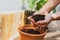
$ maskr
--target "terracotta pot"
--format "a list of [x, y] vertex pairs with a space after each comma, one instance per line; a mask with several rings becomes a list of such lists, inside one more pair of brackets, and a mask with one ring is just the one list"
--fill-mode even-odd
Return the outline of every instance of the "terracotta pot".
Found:
[[40, 34], [32, 34], [26, 33], [22, 31], [21, 30], [27, 27], [28, 26], [29, 26], [30, 29], [34, 29], [31, 25], [23, 25], [25, 26], [20, 26], [18, 29], [20, 36], [20, 40], [44, 40], [44, 37], [47, 33], [47, 29], [44, 33]]

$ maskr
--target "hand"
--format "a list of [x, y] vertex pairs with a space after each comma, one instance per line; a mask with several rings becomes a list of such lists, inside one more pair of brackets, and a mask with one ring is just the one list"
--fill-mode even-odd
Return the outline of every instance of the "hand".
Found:
[[37, 22], [35, 22], [33, 18], [31, 17], [33, 16], [28, 17], [28, 18], [33, 24], [37, 26], [38, 25], [40, 25], [42, 27], [46, 27], [52, 20], [53, 19], [51, 15], [46, 12], [45, 13], [45, 20], [41, 20]]
[[[39, 15], [37, 14], [41, 15], [45, 15], [45, 12], [43, 11], [37, 11], [39, 12], [36, 12], [32, 15]], [[33, 16], [29, 16], [28, 19], [34, 24], [36, 24], [33, 18], [31, 17]]]
[[38, 15], [45, 15], [43, 14], [38, 13], [40, 12], [35, 12], [34, 15], [33, 15], [27, 18], [31, 21], [31, 24], [34, 24], [32, 25], [37, 26], [35, 21], [32, 17], [32, 16], [40, 14]]
[[45, 20], [36, 21], [38, 22], [35, 24], [42, 26], [40, 27], [45, 27], [53, 20], [53, 16], [52, 18], [51, 14], [46, 14], [45, 16]]

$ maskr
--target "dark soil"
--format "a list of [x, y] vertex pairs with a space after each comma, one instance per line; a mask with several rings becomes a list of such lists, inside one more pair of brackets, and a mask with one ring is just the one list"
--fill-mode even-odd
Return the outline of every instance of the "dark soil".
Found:
[[32, 17], [35, 21], [36, 22], [40, 20], [45, 20], [45, 15], [35, 15]]
[[20, 31], [26, 32], [24, 33], [35, 34], [39, 34], [41, 33], [32, 29], [23, 29]]

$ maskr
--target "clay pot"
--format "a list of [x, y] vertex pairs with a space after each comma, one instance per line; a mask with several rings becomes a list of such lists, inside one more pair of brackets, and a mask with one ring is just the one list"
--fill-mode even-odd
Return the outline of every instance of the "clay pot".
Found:
[[33, 34], [27, 33], [25, 32], [29, 30], [27, 30], [24, 32], [20, 30], [27, 29], [33, 29], [35, 28], [30, 25], [23, 25], [25, 26], [20, 26], [18, 29], [20, 36], [20, 40], [44, 40], [44, 37], [47, 33], [47, 29], [44, 33], [40, 34]]

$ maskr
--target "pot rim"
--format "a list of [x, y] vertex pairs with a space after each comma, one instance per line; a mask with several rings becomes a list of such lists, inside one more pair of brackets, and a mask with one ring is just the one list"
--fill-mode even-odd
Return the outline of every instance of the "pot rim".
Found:
[[45, 30], [47, 31], [42, 34], [32, 34], [26, 33], [22, 31], [21, 32], [21, 28], [24, 26], [20, 26], [18, 29], [18, 32], [24, 34], [24, 35], [35, 36], [42, 36], [46, 35], [48, 30]]
[[45, 30], [47, 31], [42, 34], [31, 34], [23, 32], [21, 30], [22, 27], [28, 25], [29, 26], [33, 26], [29, 24], [24, 24], [23, 26], [19, 26], [18, 31], [20, 33], [31, 36], [42, 36], [46, 35], [48, 30]]
[[46, 29], [46, 32], [42, 33], [44, 34], [31, 34], [20, 31], [18, 32], [23, 34], [25, 35], [34, 36], [43, 36], [47, 34], [47, 31]]

